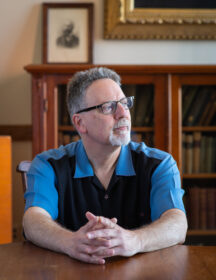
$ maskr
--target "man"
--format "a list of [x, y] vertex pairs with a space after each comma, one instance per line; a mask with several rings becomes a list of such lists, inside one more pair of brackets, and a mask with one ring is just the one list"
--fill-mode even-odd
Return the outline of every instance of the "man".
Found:
[[28, 189], [25, 195], [26, 203], [23, 225], [26, 238], [36, 244], [55, 251], [64, 253], [72, 257], [88, 263], [104, 264], [106, 258], [117, 255], [124, 256], [131, 256], [139, 252], [147, 252], [163, 248], [184, 242], [187, 228], [187, 223], [182, 200], [183, 191], [180, 187], [180, 178], [177, 166], [170, 154], [148, 147], [143, 143], [130, 142], [131, 121], [129, 108], [133, 107], [133, 97], [126, 98], [120, 87], [120, 77], [113, 71], [106, 68], [94, 68], [76, 74], [69, 83], [67, 99], [68, 107], [72, 121], [82, 140], [75, 143], [42, 153], [35, 158], [28, 173]]

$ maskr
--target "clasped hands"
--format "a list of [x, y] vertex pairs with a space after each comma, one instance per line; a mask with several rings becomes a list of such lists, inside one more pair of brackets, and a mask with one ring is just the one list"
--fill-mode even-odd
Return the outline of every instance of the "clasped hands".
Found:
[[99, 264], [104, 264], [106, 258], [113, 256], [132, 256], [138, 252], [138, 237], [135, 231], [127, 230], [124, 229], [117, 224], [117, 219], [115, 218], [110, 219], [100, 216], [96, 216], [90, 212], [86, 212], [87, 223], [77, 231], [73, 233], [71, 242], [67, 249], [67, 254], [75, 258], [85, 262]]

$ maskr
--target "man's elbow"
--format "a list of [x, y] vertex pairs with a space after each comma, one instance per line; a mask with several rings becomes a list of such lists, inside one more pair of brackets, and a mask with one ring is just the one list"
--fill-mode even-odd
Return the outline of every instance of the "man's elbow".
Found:
[[25, 212], [23, 216], [22, 224], [23, 228], [23, 232], [25, 239], [31, 241], [29, 230], [30, 225], [29, 222], [30, 215], [29, 214]]
[[29, 207], [25, 212], [23, 218], [23, 226], [24, 234], [27, 240], [32, 241], [33, 237], [38, 230], [44, 225], [47, 220], [48, 219], [46, 218], [51, 219], [51, 216], [43, 209], [39, 207]]
[[179, 223], [179, 231], [178, 229], [179, 234], [178, 239], [179, 237], [178, 244], [183, 244], [185, 242], [188, 228], [188, 224], [187, 219], [185, 214], [182, 214], [181, 217], [181, 221]]

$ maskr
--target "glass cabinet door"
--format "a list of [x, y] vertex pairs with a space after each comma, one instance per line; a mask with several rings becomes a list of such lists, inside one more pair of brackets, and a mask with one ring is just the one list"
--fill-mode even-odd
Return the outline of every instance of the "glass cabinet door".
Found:
[[122, 90], [126, 96], [134, 96], [134, 105], [131, 111], [131, 119], [132, 123], [131, 136], [131, 140], [137, 142], [145, 142], [149, 146], [154, 147], [154, 85], [150, 84], [144, 85], [146, 84], [122, 84]]
[[189, 229], [188, 236], [188, 243], [193, 244], [199, 243], [199, 238], [207, 244], [216, 244], [216, 190], [216, 76], [194, 75], [189, 76], [183, 76], [174, 80], [175, 87], [179, 87], [172, 99], [177, 100], [179, 108], [178, 113], [173, 112], [173, 114], [179, 122], [179, 132], [178, 136], [181, 156], [179, 154], [182, 178], [182, 184], [185, 190], [185, 203], [188, 220]]

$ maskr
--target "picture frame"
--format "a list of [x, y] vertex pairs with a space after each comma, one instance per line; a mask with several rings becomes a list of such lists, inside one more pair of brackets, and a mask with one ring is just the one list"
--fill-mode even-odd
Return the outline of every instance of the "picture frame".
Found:
[[59, 64], [61, 63], [66, 64], [88, 64], [92, 63], [93, 49], [93, 3], [43, 3], [43, 38], [42, 42], [43, 56], [43, 63], [48, 64], [52, 63]]
[[[104, 11], [104, 39], [132, 40], [145, 39], [153, 40], [157, 39], [166, 40], [216, 40], [216, 2], [208, 0], [204, 1], [200, 0], [195, 1], [179, 0], [158, 0], [152, 1], [146, 0], [105, 0]], [[162, 7], [164, 2], [167, 2], [166, 6]], [[176, 5], [169, 5], [169, 3], [176, 3]]]

